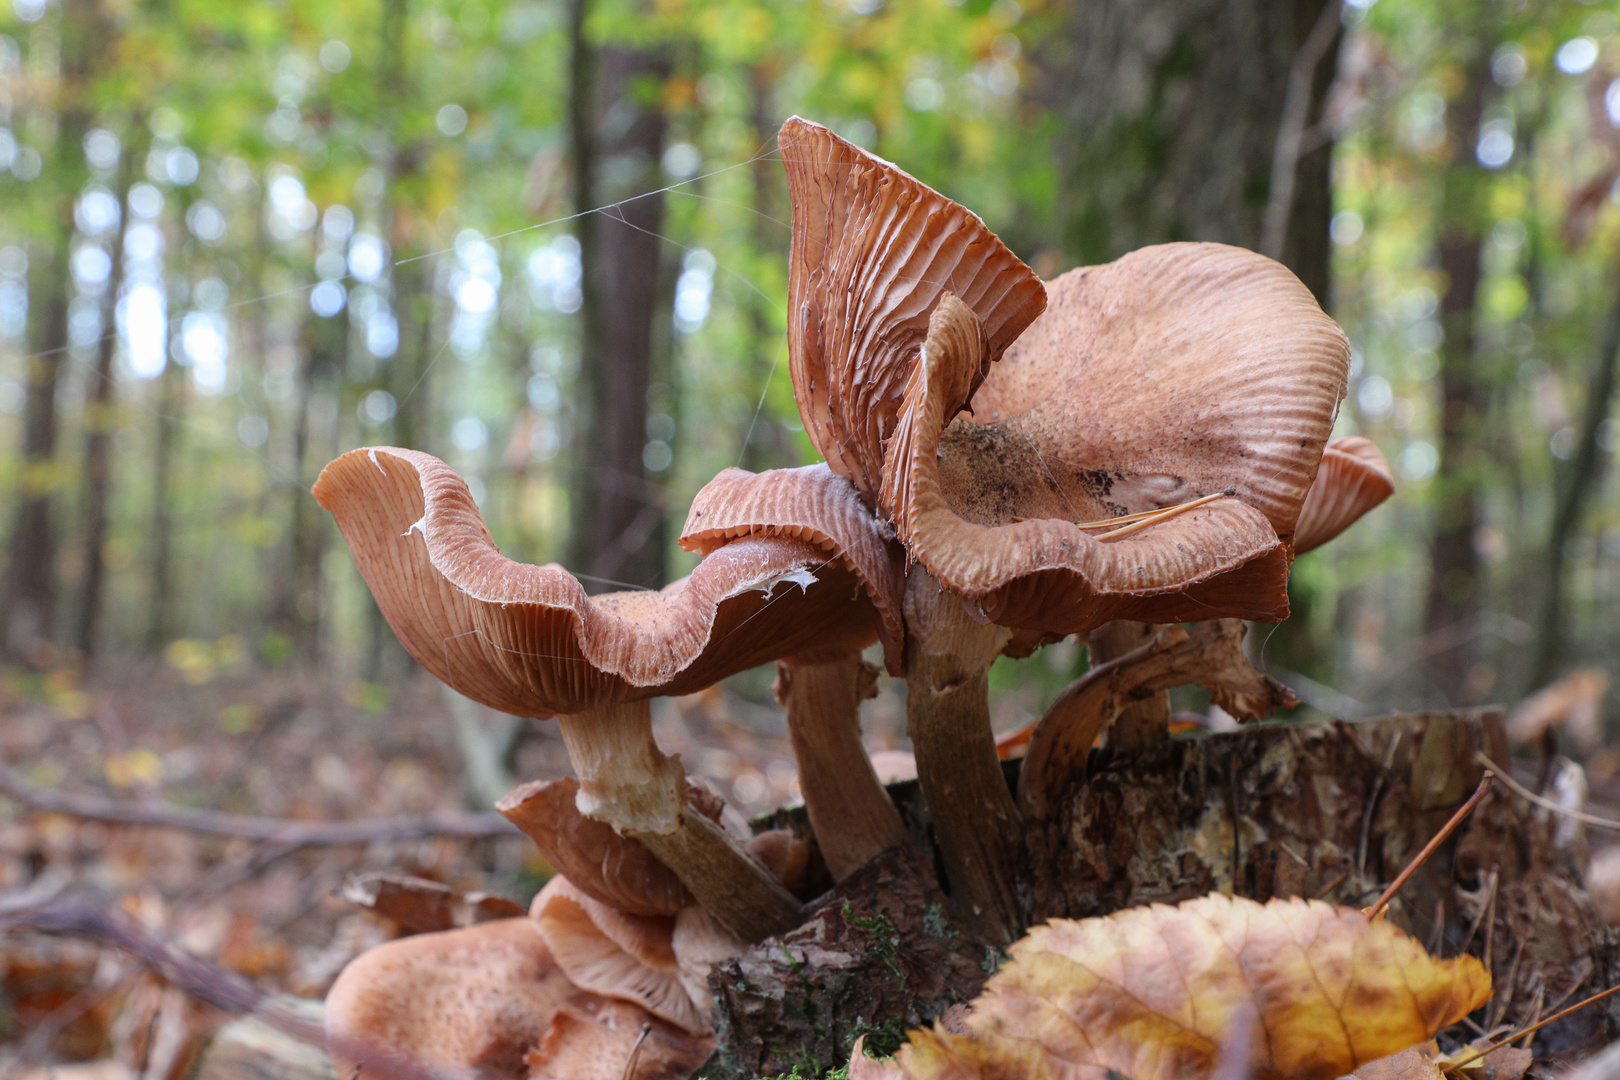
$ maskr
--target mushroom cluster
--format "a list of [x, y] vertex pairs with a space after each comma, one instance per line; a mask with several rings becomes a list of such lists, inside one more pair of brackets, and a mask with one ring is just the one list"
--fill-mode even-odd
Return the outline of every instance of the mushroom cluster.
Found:
[[[950, 897], [986, 942], [1010, 942], [1025, 923], [1018, 887], [1024, 825], [1122, 712], [1168, 686], [1201, 681], [1249, 714], [1287, 698], [1243, 659], [1239, 619], [1277, 621], [1288, 616], [1287, 581], [1293, 555], [1330, 537], [1389, 494], [1388, 469], [1366, 439], [1327, 444], [1345, 388], [1350, 348], [1341, 330], [1286, 267], [1252, 252], [1219, 244], [1168, 243], [1043, 282], [969, 211], [821, 126], [793, 117], [778, 137], [793, 207], [787, 343], [798, 412], [823, 464], [756, 473], [727, 468], [695, 496], [679, 542], [702, 557], [692, 575], [662, 590], [591, 595], [562, 567], [518, 565], [498, 552], [463, 482], [443, 462], [409, 449], [356, 449], [323, 471], [314, 494], [332, 512], [384, 614], [414, 658], [459, 692], [510, 714], [557, 719], [578, 779], [520, 788], [502, 804], [573, 885], [549, 888], [535, 910], [539, 926], [597, 926], [600, 940], [584, 951], [682, 975], [679, 955], [628, 945], [624, 927], [645, 919], [711, 926], [734, 942], [754, 942], [795, 926], [802, 906], [760, 857], [722, 828], [651, 733], [649, 699], [700, 690], [741, 669], [774, 660], [809, 821], [835, 881], [909, 839], [860, 741], [859, 710], [877, 675], [861, 654], [879, 642], [888, 673], [907, 679], [907, 729]], [[988, 670], [997, 657], [1111, 625], [1127, 628], [1122, 656], [1070, 689], [1031, 737], [1031, 772], [1016, 794], [1005, 781], [988, 715]], [[634, 999], [647, 1010], [683, 1000], [703, 1014], [698, 963], [686, 972], [684, 998], [665, 985]]]

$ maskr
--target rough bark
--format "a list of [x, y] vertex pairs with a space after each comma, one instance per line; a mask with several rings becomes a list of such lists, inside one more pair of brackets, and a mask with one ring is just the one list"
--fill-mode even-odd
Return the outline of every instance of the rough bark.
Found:
[[570, 564], [594, 591], [613, 587], [613, 582], [656, 587], [664, 582], [664, 511], [659, 489], [648, 481], [644, 464], [654, 317], [658, 308], [663, 201], [659, 171], [666, 120], [651, 90], [669, 76], [669, 60], [661, 53], [590, 42], [586, 28], [589, 0], [569, 0], [572, 77], [569, 111], [575, 205], [582, 263], [581, 348], [577, 393], [579, 432], [571, 508]]
[[1438, 311], [1444, 338], [1440, 352], [1440, 444], [1435, 486], [1435, 528], [1424, 622], [1429, 671], [1440, 694], [1452, 704], [1477, 699], [1469, 684], [1476, 656], [1474, 641], [1478, 617], [1481, 567], [1473, 539], [1481, 522], [1480, 501], [1486, 455], [1486, 410], [1489, 392], [1484, 375], [1475, 368], [1475, 310], [1481, 276], [1485, 171], [1474, 158], [1489, 80], [1490, 42], [1476, 41], [1463, 86], [1456, 99], [1448, 103], [1446, 124], [1451, 158], [1442, 176], [1435, 254], [1445, 284]]
[[[1060, 116], [1058, 241], [1070, 262], [1099, 263], [1144, 245], [1172, 240], [1210, 240], [1258, 248], [1290, 70], [1324, 7], [1324, 0], [1144, 0], [1071, 4], [1058, 31], [1031, 49], [1037, 75], [1033, 95]], [[1298, 156], [1294, 192], [1282, 258], [1325, 304], [1329, 283], [1330, 140]], [[1308, 118], [1314, 124], [1335, 68], [1338, 44], [1335, 39], [1314, 74]]]
[[[1398, 715], [1378, 720], [1250, 727], [1231, 733], [1170, 739], [1137, 751], [1094, 750], [1086, 774], [1074, 778], [1052, 820], [1025, 825], [1033, 872], [1032, 919], [1092, 917], [1151, 902], [1173, 903], [1218, 890], [1255, 898], [1317, 896], [1343, 905], [1369, 905], [1475, 789], [1483, 773], [1476, 754], [1509, 761], [1500, 711]], [[716, 1080], [775, 1075], [799, 1064], [804, 1076], [844, 1063], [859, 1034], [885, 1052], [902, 1029], [943, 1016], [950, 1004], [973, 997], [997, 960], [941, 900], [926, 867], [907, 866], [892, 854], [870, 865], [813, 905], [805, 926], [746, 951], [711, 975], [721, 1049], [700, 1073]], [[1388, 917], [1438, 951], [1486, 956], [1501, 990], [1496, 1006], [1507, 1023], [1527, 1023], [1542, 1002], [1612, 986], [1619, 955], [1580, 888], [1581, 846], [1559, 838], [1559, 823], [1498, 792], [1492, 794], [1397, 895]], [[1616, 1021], [1600, 1008], [1577, 1014], [1538, 1045], [1562, 1050], [1603, 1044]], [[915, 781], [889, 787], [914, 839], [928, 841], [929, 817]], [[802, 812], [780, 812], [755, 827], [804, 826]]]
[[58, 193], [51, 211], [55, 226], [49, 259], [41, 261], [30, 291], [39, 302], [30, 319], [34, 329], [25, 380], [26, 393], [21, 451], [21, 492], [10, 537], [4, 605], [0, 609], [4, 629], [3, 652], [12, 659], [39, 661], [38, 650], [51, 641], [57, 600], [57, 540], [54, 519], [58, 431], [57, 390], [69, 347], [68, 310], [74, 287], [69, 263], [75, 226], [74, 203], [88, 176], [82, 144], [92, 118], [88, 94], [106, 38], [98, 0], [65, 0], [58, 20], [60, 50], [56, 137], [51, 162], [54, 191]]

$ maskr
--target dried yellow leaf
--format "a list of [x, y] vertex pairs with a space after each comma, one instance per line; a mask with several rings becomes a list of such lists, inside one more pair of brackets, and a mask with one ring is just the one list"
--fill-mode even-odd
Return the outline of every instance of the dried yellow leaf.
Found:
[[1136, 1080], [1201, 1080], [1212, 1075], [1224, 1045], [1233, 1044], [1239, 1017], [1257, 1017], [1250, 1074], [1260, 1080], [1326, 1080], [1430, 1038], [1488, 1000], [1491, 977], [1473, 956], [1440, 961], [1387, 921], [1369, 921], [1354, 909], [1301, 900], [1252, 901], [1212, 895], [1173, 906], [1155, 905], [1082, 921], [1052, 920], [1012, 946], [1010, 963], [988, 983], [966, 1017], [967, 1034], [916, 1030], [894, 1060], [878, 1062], [855, 1053], [850, 1080], [1102, 1080], [1110, 1069]]

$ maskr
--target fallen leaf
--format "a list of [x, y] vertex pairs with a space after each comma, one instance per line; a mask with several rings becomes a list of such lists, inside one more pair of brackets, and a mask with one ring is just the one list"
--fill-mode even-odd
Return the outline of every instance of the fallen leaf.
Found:
[[1441, 1080], [1443, 1075], [1434, 1059], [1421, 1046], [1412, 1046], [1392, 1055], [1380, 1058], [1362, 1065], [1345, 1080]]
[[852, 1059], [850, 1080], [967, 1080], [971, 1078], [1102, 1080], [1111, 1071], [1139, 1080], [1202, 1080], [1212, 1076], [1234, 1019], [1252, 1010], [1258, 1021], [1252, 1074], [1260, 1080], [1327, 1080], [1428, 1039], [1488, 1000], [1491, 978], [1473, 956], [1438, 961], [1399, 929], [1383, 920], [1369, 921], [1354, 909], [1298, 899], [1257, 902], [1214, 894], [1175, 906], [1155, 905], [1082, 921], [1056, 919], [1034, 930], [1011, 948], [1011, 960], [987, 985], [966, 1019], [969, 1035], [951, 1034], [943, 1027], [914, 1032], [891, 1063]]

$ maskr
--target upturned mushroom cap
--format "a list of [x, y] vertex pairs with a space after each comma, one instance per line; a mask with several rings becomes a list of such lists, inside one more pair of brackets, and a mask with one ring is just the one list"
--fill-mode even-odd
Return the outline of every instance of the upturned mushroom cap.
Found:
[[705, 688], [732, 673], [810, 648], [838, 644], [859, 648], [876, 640], [876, 612], [862, 594], [854, 571], [830, 562], [813, 544], [785, 539], [747, 539], [728, 544], [698, 565], [691, 576], [662, 589], [589, 596], [573, 576], [557, 565], [533, 566], [508, 560], [497, 550], [464, 482], [448, 465], [427, 454], [393, 447], [354, 450], [326, 466], [313, 490], [318, 501], [333, 514], [383, 614], [413, 657], [452, 688], [495, 709], [536, 718]]
[[631, 915], [591, 898], [561, 875], [553, 878], [534, 899], [529, 913], [559, 966], [576, 986], [602, 996], [634, 1002], [658, 1017], [694, 1034], [709, 1034], [711, 1025], [682, 986], [671, 942], [675, 924], [673, 918]]
[[[672, 916], [695, 901], [690, 892], [677, 876], [637, 840], [619, 834], [611, 826], [581, 813], [577, 806], [578, 782], [571, 777], [522, 785], [505, 795], [495, 807], [532, 839], [548, 862], [587, 896], [633, 916]], [[688, 802], [707, 813], [704, 801], [693, 796], [697, 789], [688, 786]], [[718, 820], [718, 806], [710, 817]]]
[[1330, 442], [1324, 451], [1318, 471], [1301, 508], [1294, 535], [1295, 555], [1314, 549], [1332, 539], [1392, 495], [1394, 490], [1393, 476], [1384, 456], [1370, 440], [1358, 435]]
[[468, 928], [415, 935], [374, 947], [347, 965], [326, 996], [325, 1022], [339, 1075], [352, 1076], [366, 1062], [353, 1053], [358, 1045], [375, 1049], [379, 1058], [408, 1062], [448, 1076], [525, 1077], [524, 1055], [544, 1035], [556, 1009], [579, 992], [558, 966], [529, 918], [512, 918], [482, 923]]
[[893, 528], [878, 520], [852, 483], [823, 464], [753, 473], [736, 467], [723, 470], [695, 495], [679, 543], [685, 549], [706, 555], [742, 537], [779, 537], [801, 540], [839, 557], [854, 570], [880, 614], [879, 632], [890, 674], [900, 675], [904, 634], [902, 611], [904, 580], [901, 551], [893, 538]]
[[[1344, 391], [1349, 349], [1344, 335], [1297, 279], [1278, 263], [1242, 249], [1212, 244], [1172, 244], [1140, 250], [1108, 265], [1071, 271], [1048, 285], [1050, 308], [1007, 352], [972, 399], [973, 417], [957, 416], [955, 404], [982, 366], [989, 341], [971, 311], [947, 298], [937, 307], [889, 450], [881, 498], [911, 556], [998, 624], [1056, 632], [1083, 631], [1115, 617], [1158, 623], [1230, 616], [1272, 621], [1287, 617], [1288, 544]], [[1079, 524], [1177, 506], [1204, 497], [1211, 501], [1153, 524], [1101, 532]]]
[[792, 208], [788, 332], [792, 380], [806, 432], [830, 466], [875, 502], [885, 443], [893, 431], [911, 362], [927, 334], [929, 315], [945, 291], [955, 294], [980, 317], [989, 347], [966, 391], [970, 394], [990, 364], [1041, 311], [1045, 300], [1039, 279], [971, 212], [818, 124], [794, 116], [781, 127], [778, 143], [788, 180]]

